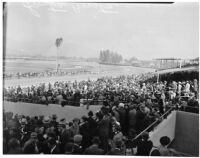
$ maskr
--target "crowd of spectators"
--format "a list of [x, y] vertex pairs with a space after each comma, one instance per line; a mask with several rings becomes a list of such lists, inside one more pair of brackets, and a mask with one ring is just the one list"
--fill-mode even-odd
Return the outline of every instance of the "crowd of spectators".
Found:
[[85, 74], [91, 74], [92, 72], [88, 70], [82, 69], [78, 69], [76, 70], [59, 70], [58, 72], [54, 71], [50, 71], [38, 72], [25, 72], [9, 73], [5, 73], [3, 77], [5, 78], [3, 79], [13, 79], [30, 78], [36, 78], [47, 77], [64, 76], [70, 75]]
[[65, 118], [58, 120], [56, 115], [50, 116], [38, 116], [32, 117], [10, 113], [4, 113], [3, 129], [4, 139], [4, 154], [68, 154], [78, 154], [101, 155], [105, 154], [112, 155], [139, 155], [146, 156], [153, 155], [170, 156], [178, 154], [174, 150], [168, 149], [167, 146], [170, 142], [169, 138], [165, 136], [160, 138], [161, 145], [154, 150], [153, 144], [149, 139], [148, 133], [144, 132], [139, 138], [135, 139], [136, 136], [152, 123], [157, 120], [170, 108], [180, 108], [184, 107], [199, 108], [198, 97], [198, 81], [195, 79], [194, 81], [170, 82], [165, 81], [161, 82], [143, 82], [152, 74], [143, 74], [141, 75], [120, 76], [115, 78], [109, 77], [100, 78], [94, 81], [89, 80], [77, 82], [56, 82], [53, 84], [41, 84], [36, 86], [26, 87], [12, 87], [4, 88], [4, 99], [12, 101], [22, 101], [36, 103], [40, 102], [45, 104], [54, 103], [60, 103], [61, 105], [72, 104], [79, 106], [81, 99], [90, 100], [90, 104], [96, 105], [98, 104], [102, 105], [101, 109], [94, 114], [92, 111], [88, 111], [88, 116], [84, 116], [80, 119], [75, 117], [73, 120], [65, 120]]
[[127, 93], [131, 90], [130, 92], [133, 93], [137, 92], [140, 88], [138, 84], [141, 78], [145, 78], [144, 74], [140, 76], [133, 75], [131, 76], [121, 76], [116, 78], [106, 77], [100, 78], [94, 81], [89, 80], [85, 81], [76, 82], [78, 81], [70, 82], [71, 81], [63, 82], [55, 82], [54, 84], [50, 83], [46, 84], [47, 83], [42, 83], [38, 85], [34, 85], [26, 87], [17, 86], [15, 87], [10, 87], [4, 88], [4, 97], [8, 100], [15, 101], [19, 101], [35, 103], [43, 103], [45, 104], [63, 102], [61, 103], [65, 104], [69, 102], [74, 105], [74, 104], [79, 106], [80, 98], [89, 99], [93, 99], [93, 104], [97, 104], [98, 100], [103, 100], [106, 98], [110, 100], [114, 100], [113, 96], [117, 97], [116, 99], [125, 101], [127, 98], [125, 97]]
[[[56, 115], [52, 115], [51, 117], [45, 116], [39, 116], [32, 117], [21, 115], [17, 115], [13, 116], [13, 113], [9, 112], [5, 113], [4, 117], [3, 140], [3, 153], [6, 154], [72, 154], [79, 155], [83, 154], [88, 155], [131, 155], [146, 156], [150, 155], [155, 156], [176, 156], [177, 154], [174, 150], [168, 149], [166, 145], [170, 144], [170, 140], [162, 146], [162, 142], [163, 136], [161, 139], [161, 145], [157, 148], [153, 149], [153, 144], [151, 140], [149, 140], [149, 134], [145, 131], [138, 139], [134, 139], [136, 135], [136, 131], [134, 130], [134, 126], [131, 127], [127, 135], [122, 132], [120, 124], [112, 114], [108, 112], [108, 109], [104, 107], [99, 112], [94, 115], [92, 111], [88, 111], [88, 116], [83, 116], [80, 120], [79, 118], [75, 118], [70, 122], [67, 123], [65, 119], [58, 120]], [[136, 117], [141, 114], [136, 113]], [[163, 147], [165, 151], [163, 154]]]

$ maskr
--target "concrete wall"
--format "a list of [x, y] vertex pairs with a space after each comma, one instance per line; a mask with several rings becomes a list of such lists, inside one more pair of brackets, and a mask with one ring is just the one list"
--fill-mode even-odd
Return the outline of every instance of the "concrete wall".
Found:
[[167, 136], [172, 140], [174, 139], [175, 135], [176, 119], [176, 111], [172, 111], [172, 113], [166, 118], [168, 119], [163, 120], [163, 122], [157, 126], [157, 128], [153, 131], [149, 133], [150, 139], [153, 143], [154, 146], [159, 146], [160, 144], [160, 142], [159, 141], [162, 136]]
[[157, 128], [153, 131], [149, 133], [150, 137], [150, 139], [153, 143], [155, 147], [160, 145], [159, 139], [163, 136], [167, 136], [171, 139], [172, 143], [171, 145], [170, 143], [170, 148], [172, 148], [176, 150], [177, 151], [190, 155], [195, 156], [199, 156], [199, 115], [197, 114], [187, 112], [177, 111], [173, 111], [168, 117], [167, 119], [163, 120], [163, 122], [157, 126]]
[[176, 118], [176, 126], [175, 139], [173, 143], [173, 147], [178, 151], [195, 156], [199, 156], [199, 115], [197, 114], [187, 112], [177, 111]]

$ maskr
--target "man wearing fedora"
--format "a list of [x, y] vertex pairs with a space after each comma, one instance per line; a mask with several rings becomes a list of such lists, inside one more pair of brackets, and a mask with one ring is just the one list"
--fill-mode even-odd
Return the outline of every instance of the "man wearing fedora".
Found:
[[98, 137], [94, 137], [92, 141], [92, 145], [87, 148], [86, 149], [84, 153], [84, 154], [89, 155], [103, 155], [104, 154], [104, 150], [100, 148], [99, 147], [100, 143], [100, 139]]
[[23, 153], [26, 154], [38, 154], [39, 153], [39, 149], [38, 142], [37, 133], [36, 132], [32, 132], [30, 136], [30, 139], [29, 140], [25, 142], [24, 147]]
[[23, 146], [25, 142], [29, 139], [30, 134], [28, 130], [27, 123], [27, 122], [26, 118], [22, 118], [20, 122], [20, 126], [21, 124], [20, 128], [20, 132], [21, 138], [20, 137], [21, 146]]
[[81, 145], [82, 141], [82, 135], [78, 134], [74, 136], [74, 142], [72, 154], [77, 155], [79, 155], [83, 153], [83, 150]]

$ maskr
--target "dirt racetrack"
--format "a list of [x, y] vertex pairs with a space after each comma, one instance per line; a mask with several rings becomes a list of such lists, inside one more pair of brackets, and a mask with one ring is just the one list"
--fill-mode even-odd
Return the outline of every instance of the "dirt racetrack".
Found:
[[40, 104], [35, 104], [18, 102], [16, 103], [4, 101], [3, 103], [5, 112], [12, 112], [15, 114], [21, 114], [31, 116], [38, 116], [42, 115], [47, 116], [51, 116], [52, 114], [56, 114], [59, 120], [60, 119], [64, 118], [68, 121], [67, 122], [72, 120], [72, 119], [76, 117], [80, 118], [84, 115], [88, 116], [87, 115], [87, 114], [90, 110], [94, 112], [97, 112], [100, 108], [101, 106], [96, 105], [92, 106], [89, 107], [89, 110], [87, 110], [85, 106], [81, 107], [68, 106], [62, 107], [60, 106], [62, 105], [52, 104], [48, 105], [48, 106]]
[[[15, 86], [19, 86], [17, 85], [24, 86], [28, 86], [35, 85], [41, 83], [46, 83], [50, 82], [52, 83], [58, 81], [69, 81], [79, 80], [77, 81], [83, 80], [87, 80], [89, 79], [94, 80], [100, 77], [111, 76], [113, 77], [121, 75], [128, 75], [141, 73], [152, 72], [156, 70], [149, 68], [144, 68], [128, 66], [123, 66], [103, 65], [99, 65], [95, 63], [87, 63], [87, 66], [93, 67], [90, 70], [95, 73], [89, 74], [82, 74], [63, 76], [44, 77], [38, 78], [31, 78], [11, 79], [5, 79], [4, 82], [4, 87]], [[33, 68], [36, 70], [45, 68], [39, 63], [35, 64], [31, 63]], [[12, 66], [12, 71], [15, 72], [23, 71], [24, 68], [27, 66], [23, 67], [22, 66], [18, 68], [18, 65], [17, 64], [14, 70]], [[79, 61], [78, 63], [83, 67], [84, 66], [80, 64], [80, 62]], [[65, 68], [69, 67], [68, 66], [67, 64]], [[37, 65], [36, 67], [34, 66]], [[31, 73], [31, 68], [30, 71]]]

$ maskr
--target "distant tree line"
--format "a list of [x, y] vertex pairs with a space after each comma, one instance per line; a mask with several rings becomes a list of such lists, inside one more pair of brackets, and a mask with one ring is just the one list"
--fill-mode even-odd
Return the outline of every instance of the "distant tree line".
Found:
[[117, 64], [123, 61], [123, 59], [122, 55], [119, 54], [115, 52], [108, 50], [102, 50], [101, 52], [100, 50], [99, 60], [100, 62], [105, 63]]
[[126, 62], [124, 63], [130, 63], [130, 64], [134, 62], [139, 61], [136, 57], [132, 57], [128, 59], [123, 60]]

